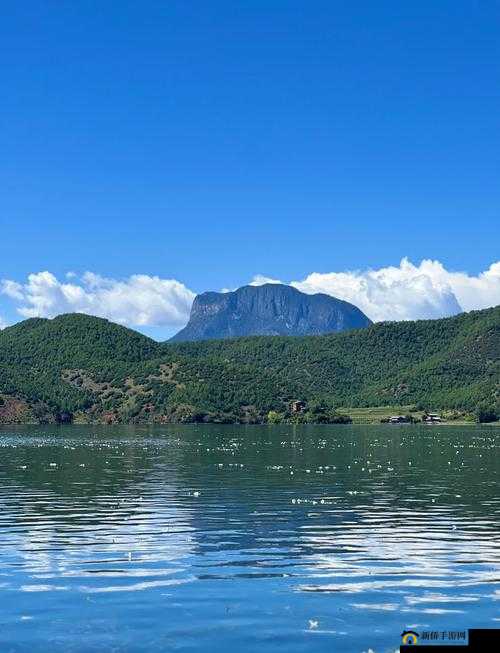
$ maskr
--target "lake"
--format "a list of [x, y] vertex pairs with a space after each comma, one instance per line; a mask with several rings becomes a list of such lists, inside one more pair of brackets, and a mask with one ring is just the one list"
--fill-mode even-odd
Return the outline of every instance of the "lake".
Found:
[[7, 652], [236, 651], [288, 651], [395, 652], [403, 628], [438, 630], [499, 626], [500, 499], [498, 490], [500, 430], [494, 427], [408, 426], [165, 426], [38, 426], [0, 427], [0, 652]]

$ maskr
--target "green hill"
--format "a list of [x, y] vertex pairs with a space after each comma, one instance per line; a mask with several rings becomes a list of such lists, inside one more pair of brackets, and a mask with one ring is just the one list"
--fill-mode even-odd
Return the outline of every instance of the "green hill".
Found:
[[364, 329], [323, 336], [293, 337], [267, 336], [187, 343], [158, 343], [131, 330], [102, 319], [79, 314], [63, 315], [52, 320], [30, 319], [0, 332], [0, 421], [50, 421], [63, 412], [71, 413], [78, 421], [113, 422], [226, 421], [258, 422], [266, 420], [270, 410], [274, 419], [289, 418], [290, 401], [300, 399], [308, 404], [308, 418], [320, 422], [338, 406], [361, 407], [415, 405], [425, 408], [474, 411], [478, 408], [498, 410], [500, 370], [500, 307], [438, 320], [376, 324]]

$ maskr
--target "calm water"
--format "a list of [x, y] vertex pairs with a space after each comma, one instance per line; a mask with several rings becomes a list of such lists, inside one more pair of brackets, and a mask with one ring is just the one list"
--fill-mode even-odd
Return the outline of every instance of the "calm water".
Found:
[[0, 652], [167, 651], [297, 651], [394, 652], [404, 627], [436, 630], [499, 626], [500, 498], [498, 493], [500, 429], [484, 427], [417, 427], [413, 426], [331, 427], [75, 427], [3, 427], [0, 431]]

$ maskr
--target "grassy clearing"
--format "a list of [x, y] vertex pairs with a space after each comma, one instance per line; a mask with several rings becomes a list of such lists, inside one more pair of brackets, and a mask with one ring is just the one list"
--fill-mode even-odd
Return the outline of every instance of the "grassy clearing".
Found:
[[354, 424], [361, 424], [380, 423], [381, 419], [388, 418], [393, 415], [402, 415], [413, 414], [421, 419], [422, 411], [416, 411], [414, 405], [406, 405], [404, 406], [387, 406], [363, 408], [355, 407], [343, 407], [338, 409], [339, 413], [344, 413], [350, 415]]
[[[414, 405], [394, 405], [390, 406], [372, 407], [367, 408], [351, 407], [344, 407], [337, 409], [342, 413], [350, 415], [354, 424], [376, 424], [380, 423], [382, 419], [386, 419], [393, 415], [406, 415], [410, 414], [414, 416], [419, 420], [422, 420], [423, 411], [417, 410]], [[428, 412], [434, 412], [441, 415], [444, 423], [448, 423], [457, 425], [474, 423], [474, 417], [465, 413], [461, 414], [456, 411], [446, 411], [434, 409]]]

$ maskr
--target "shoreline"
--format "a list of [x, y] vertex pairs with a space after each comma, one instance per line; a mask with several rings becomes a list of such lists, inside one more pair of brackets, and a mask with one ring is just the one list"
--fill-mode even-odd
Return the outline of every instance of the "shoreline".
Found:
[[249, 423], [233, 422], [229, 423], [205, 422], [126, 422], [116, 423], [94, 422], [51, 423], [25, 422], [0, 422], [0, 430], [6, 427], [26, 426], [67, 428], [76, 427], [101, 427], [108, 428], [131, 427], [167, 427], [171, 426], [200, 427], [266, 427], [270, 428], [281, 427], [352, 427], [388, 427], [392, 428], [411, 427], [425, 427], [431, 429], [442, 427], [500, 427], [500, 421], [483, 423], [458, 420], [431, 424], [423, 422], [384, 423], [378, 422], [353, 422], [345, 424], [339, 423], [281, 423], [277, 424], [267, 423]]

